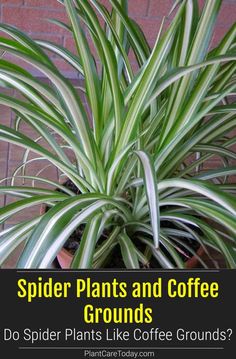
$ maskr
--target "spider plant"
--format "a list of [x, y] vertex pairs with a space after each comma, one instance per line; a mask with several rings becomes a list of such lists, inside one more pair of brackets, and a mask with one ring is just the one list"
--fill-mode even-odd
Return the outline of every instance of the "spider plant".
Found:
[[[234, 145], [236, 138], [232, 131], [236, 128], [236, 106], [234, 100], [236, 85], [236, 24], [229, 30], [216, 48], [209, 50], [217, 16], [221, 5], [221, 0], [207, 1], [201, 11], [196, 0], [177, 1], [171, 11], [173, 18], [166, 31], [164, 18], [152, 50], [138, 24], [128, 16], [128, 0], [110, 0], [111, 12], [97, 0], [60, 0], [68, 16], [68, 23], [50, 20], [73, 35], [77, 54], [49, 41], [36, 41], [14, 27], [6, 24], [0, 24], [0, 30], [9, 36], [0, 38], [0, 50], [34, 67], [48, 79], [47, 83], [34, 76], [27, 70], [2, 56], [0, 60], [0, 81], [21, 93], [21, 100], [0, 93], [0, 104], [10, 107], [16, 117], [14, 129], [0, 124], [0, 140], [25, 148], [25, 153], [21, 167], [17, 168], [8, 186], [1, 182], [0, 193], [18, 199], [0, 210], [0, 219], [2, 224], [10, 217], [35, 205], [44, 204], [48, 209], [46, 213], [3, 230], [0, 235], [0, 264], [2, 264], [17, 246], [24, 242], [24, 248], [18, 262], [18, 268], [48, 268], [71, 234], [83, 223], [84, 228], [79, 247], [73, 258], [71, 268], [99, 268], [108, 266], [113, 256], [120, 255], [126, 268], [148, 267], [148, 263], [165, 268], [186, 268], [185, 256], [197, 256], [203, 266], [208, 267], [204, 260], [198, 257], [197, 247], [201, 246], [214, 265], [218, 265], [211, 256], [211, 248], [222, 254], [229, 268], [236, 267], [236, 203], [233, 177], [236, 173]], [[60, 174], [71, 181], [78, 189], [78, 193], [43, 177], [43, 172], [36, 177], [27, 175], [26, 169], [32, 161], [28, 156], [30, 152], [37, 153], [37, 161], [46, 160], [57, 168]], [[57, 54], [84, 78], [84, 88], [80, 89], [86, 98], [87, 108], [83, 103], [80, 90], [56, 68], [49, 53]], [[20, 130], [20, 123], [25, 123], [39, 134], [35, 141]], [[129, 55], [132, 50], [136, 58], [139, 71], [134, 71]], [[219, 159], [217, 168], [207, 170], [207, 165], [215, 156]], [[32, 181], [32, 186], [14, 185], [17, 178]], [[54, 189], [42, 188], [45, 183], [51, 185]]]

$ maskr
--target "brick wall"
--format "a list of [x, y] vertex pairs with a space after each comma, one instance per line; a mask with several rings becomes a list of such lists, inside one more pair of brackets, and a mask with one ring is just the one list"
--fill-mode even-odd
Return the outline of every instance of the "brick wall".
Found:
[[[47, 18], [55, 18], [61, 20], [66, 21], [66, 17], [64, 7], [55, 0], [0, 0], [0, 18], [1, 22], [7, 23], [18, 27], [29, 34], [34, 38], [49, 40], [65, 46], [74, 51], [73, 41], [69, 34], [56, 26], [51, 24], [46, 21]], [[140, 24], [148, 39], [151, 45], [153, 45], [162, 17], [168, 13], [174, 1], [172, 0], [128, 0], [130, 15]], [[227, 30], [236, 20], [236, 0], [223, 0], [222, 8], [217, 23], [217, 27], [214, 36], [212, 46], [216, 45]], [[69, 77], [76, 77], [75, 73], [60, 59], [55, 57], [54, 60], [57, 66]], [[202, 6], [205, 1], [216, 1], [214, 0], [198, 0]], [[102, 0], [102, 3], [109, 4], [109, 0]]]

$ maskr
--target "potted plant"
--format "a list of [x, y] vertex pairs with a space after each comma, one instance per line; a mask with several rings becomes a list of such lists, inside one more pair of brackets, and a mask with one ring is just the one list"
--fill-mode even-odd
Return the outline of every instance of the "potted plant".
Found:
[[[114, 258], [127, 268], [153, 267], [174, 268], [186, 268], [185, 258], [195, 257], [206, 267], [206, 263], [199, 256], [199, 247], [211, 258], [209, 249], [213, 248], [224, 256], [228, 268], [236, 268], [236, 246], [235, 242], [236, 226], [235, 216], [236, 210], [235, 187], [231, 176], [236, 174], [236, 168], [232, 162], [236, 157], [233, 147], [236, 141], [232, 131], [236, 126], [236, 107], [233, 101], [236, 87], [236, 54], [235, 49], [236, 25], [230, 29], [216, 48], [209, 50], [215, 22], [221, 4], [220, 0], [206, 1], [203, 10], [199, 11], [198, 2], [193, 0], [179, 1], [172, 10], [175, 14], [167, 30], [161, 28], [152, 50], [139, 26], [127, 14], [127, 0], [110, 0], [111, 12], [97, 0], [63, 0], [63, 4], [69, 20], [69, 25], [56, 21], [57, 25], [66, 28], [73, 35], [77, 50], [77, 55], [62, 47], [47, 41], [35, 41], [19, 30], [6, 24], [1, 24], [0, 29], [11, 38], [0, 38], [0, 49], [37, 68], [49, 79], [48, 84], [36, 78], [26, 70], [3, 57], [0, 61], [0, 79], [5, 85], [14, 87], [24, 98], [19, 100], [0, 93], [0, 103], [11, 108], [17, 116], [17, 123], [22, 121], [32, 126], [44, 141], [46, 146], [22, 133], [17, 125], [14, 129], [0, 124], [0, 140], [15, 144], [35, 153], [55, 166], [75, 190], [47, 180], [42, 175], [36, 178], [38, 186], [1, 186], [0, 193], [17, 196], [18, 200], [0, 210], [1, 223], [18, 212], [39, 204], [46, 206], [47, 210], [39, 216], [2, 231], [0, 235], [0, 264], [24, 241], [24, 247], [18, 263], [19, 268], [48, 268], [70, 236], [78, 230], [78, 247], [73, 256], [71, 268], [97, 268], [114, 266]], [[58, 55], [79, 72], [84, 78], [84, 91], [89, 108], [89, 112], [83, 104], [76, 87], [60, 73], [48, 55], [48, 51]], [[217, 168], [206, 170], [206, 165], [214, 155], [223, 161]], [[140, 69], [134, 74], [129, 57], [131, 49], [135, 55]], [[54, 185], [55, 190], [45, 189], [39, 185], [44, 182]], [[92, 48], [96, 48], [96, 58], [99, 62], [99, 67], [92, 54]], [[28, 167], [27, 151], [22, 166]], [[73, 161], [65, 149], [70, 149], [74, 156]], [[101, 25], [98, 15], [103, 19], [105, 26]], [[24, 171], [20, 177], [28, 178]]]

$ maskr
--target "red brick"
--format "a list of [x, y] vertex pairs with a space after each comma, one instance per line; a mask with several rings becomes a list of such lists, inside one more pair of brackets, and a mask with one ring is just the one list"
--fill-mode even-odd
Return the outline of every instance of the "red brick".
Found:
[[218, 158], [220, 157], [215, 156], [214, 155], [211, 159], [205, 162], [204, 163], [204, 169], [207, 170], [220, 168], [222, 167], [222, 163], [220, 159]]
[[236, 182], [236, 176], [231, 176], [228, 178], [228, 182], [232, 184], [235, 184]]
[[91, 38], [88, 36], [87, 38], [89, 46], [91, 52], [94, 57], [94, 58], [98, 59], [99, 62], [101, 60], [99, 59], [98, 58], [97, 51], [93, 42]]
[[149, 42], [149, 40], [157, 39], [156, 38], [160, 28], [161, 23], [161, 19], [157, 18], [153, 19], [147, 18], [135, 18], [136, 22], [139, 24]]
[[214, 32], [213, 35], [210, 47], [213, 48], [217, 46], [224, 37], [228, 30], [228, 27], [223, 26], [219, 26], [217, 27], [216, 27]]
[[[10, 126], [11, 120], [11, 113], [10, 109], [6, 106], [2, 105], [0, 105], [0, 121], [1, 125]], [[9, 96], [9, 94], [10, 96], [12, 91], [6, 91], [6, 89], [0, 87], [0, 91], [2, 95], [3, 93]], [[0, 153], [1, 155], [1, 151]]]
[[20, 164], [23, 158], [24, 154], [25, 151], [24, 151], [23, 147], [17, 146], [13, 144], [10, 144], [9, 147], [9, 161], [19, 161], [19, 165]]
[[24, 5], [26, 6], [39, 7], [50, 8], [63, 10], [64, 8], [64, 6], [56, 0], [25, 0], [25, 1]]
[[146, 16], [147, 14], [149, 1], [147, 0], [129, 0], [128, 3], [128, 8], [130, 16]]
[[[76, 50], [76, 45], [74, 39], [71, 37], [66, 37], [64, 43], [65, 48], [72, 52], [73, 54], [78, 55], [77, 48]], [[94, 45], [90, 37], [86, 38], [88, 39], [89, 46], [93, 56], [97, 57], [97, 53]]]
[[[7, 152], [8, 146], [6, 142], [1, 141], [0, 144], [1, 155], [0, 162], [0, 180], [5, 179], [7, 176], [7, 161], [8, 157], [7, 156]], [[2, 182], [1, 181], [0, 186], [4, 184], [6, 182]], [[4, 151], [1, 150], [4, 148]], [[2, 194], [0, 197], [1, 198], [2, 198]]]
[[133, 50], [130, 50], [129, 53], [129, 57], [128, 55], [130, 62], [135, 62], [136, 60], [135, 54], [134, 54]]
[[149, 11], [148, 15], [151, 17], [162, 17], [168, 15], [173, 5], [173, 0], [151, 0], [150, 4]]
[[65, 48], [75, 54], [76, 54], [76, 47], [75, 42], [73, 37], [65, 37], [64, 44]]
[[134, 74], [137, 74], [140, 69], [139, 65], [138, 65], [137, 61], [133, 61], [135, 62], [131, 62], [132, 69]]
[[[34, 176], [41, 170], [43, 169], [50, 164], [48, 161], [44, 160], [39, 160], [41, 161], [34, 161], [27, 164], [26, 170], [26, 174]], [[9, 160], [8, 167], [8, 176], [12, 176], [12, 175], [17, 168], [22, 165], [22, 159], [15, 159], [17, 158]], [[45, 172], [43, 172], [42, 177], [54, 180], [58, 179], [57, 178], [57, 170], [55, 166], [48, 167], [50, 168], [45, 169]], [[31, 153], [29, 158], [31, 159], [34, 158], [39, 157], [39, 156], [33, 153]], [[18, 179], [18, 185], [21, 181], [22, 184], [22, 179]], [[21, 173], [19, 170], [18, 174], [20, 175]]]
[[[21, 243], [12, 253], [6, 260], [3, 264], [2, 266], [3, 270], [4, 268], [7, 269], [16, 268], [17, 262], [19, 257], [21, 253], [23, 248], [24, 248], [25, 243]], [[5, 228], [10, 227], [10, 225], [6, 226], [5, 227]]]
[[110, 4], [109, 0], [100, 0], [100, 3], [105, 6], [108, 7]]
[[24, 0], [1, 0], [1, 5], [5, 4], [8, 5], [15, 5], [19, 6], [17, 5], [22, 5]]
[[13, 25], [24, 31], [29, 32], [37, 32], [60, 33], [64, 33], [65, 30], [55, 25], [48, 22], [47, 19], [51, 18], [55, 18], [63, 21], [67, 20], [66, 15], [64, 12], [51, 11], [32, 8], [13, 8], [3, 7], [2, 12], [2, 16], [3, 22]]
[[132, 70], [133, 68], [134, 73], [138, 73], [137, 72], [140, 68], [138, 64], [137, 60], [133, 51], [132, 49], [130, 52], [129, 50], [129, 60], [131, 64]]
[[[129, 0], [128, 2], [129, 14], [132, 16], [145, 16], [147, 13], [149, 0]], [[112, 7], [108, 0], [100, 0], [101, 5], [102, 4], [110, 11]]]
[[[38, 162], [33, 162], [27, 169], [27, 174], [30, 175], [35, 176], [39, 171], [43, 170], [39, 176], [43, 178], [47, 178], [48, 179], [57, 181], [57, 170], [55, 166], [51, 165], [50, 164], [48, 161], [36, 161]], [[49, 185], [45, 186], [48, 187], [48, 186]]]
[[63, 37], [60, 35], [56, 35], [45, 33], [34, 33], [30, 35], [33, 39], [39, 40], [43, 40], [52, 42], [56, 44], [62, 45], [63, 43]]
[[225, 26], [229, 28], [236, 22], [236, 1], [234, 4], [228, 3], [227, 5], [227, 3], [223, 1], [222, 4], [222, 6], [218, 17], [217, 24], [218, 25], [220, 24]]
[[64, 75], [65, 76], [71, 78], [78, 78], [79, 73], [71, 66], [66, 62], [63, 60], [59, 58], [55, 58], [57, 59], [53, 59], [53, 61], [56, 66]]

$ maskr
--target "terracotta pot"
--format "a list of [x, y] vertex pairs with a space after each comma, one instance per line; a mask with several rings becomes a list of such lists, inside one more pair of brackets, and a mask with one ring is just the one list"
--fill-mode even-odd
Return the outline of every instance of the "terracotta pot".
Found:
[[[57, 256], [57, 259], [62, 269], [69, 269], [73, 258], [73, 256], [70, 252], [63, 248], [59, 253]], [[187, 260], [186, 265], [186, 269], [192, 269], [197, 267], [199, 263], [199, 262], [198, 258], [194, 256]], [[200, 247], [197, 252], [198, 256], [201, 258], [204, 253], [204, 249], [201, 247]]]
[[57, 259], [59, 264], [62, 269], [69, 269], [73, 258], [73, 256], [70, 252], [63, 248], [62, 249], [59, 253], [58, 252]]
[[[193, 256], [194, 257], [189, 258], [186, 263], [186, 268], [188, 269], [197, 268], [197, 267], [199, 263], [199, 261], [197, 257]], [[197, 255], [200, 257], [202, 257], [204, 253], [204, 251], [203, 247], [199, 247], [199, 249], [197, 251]]]

